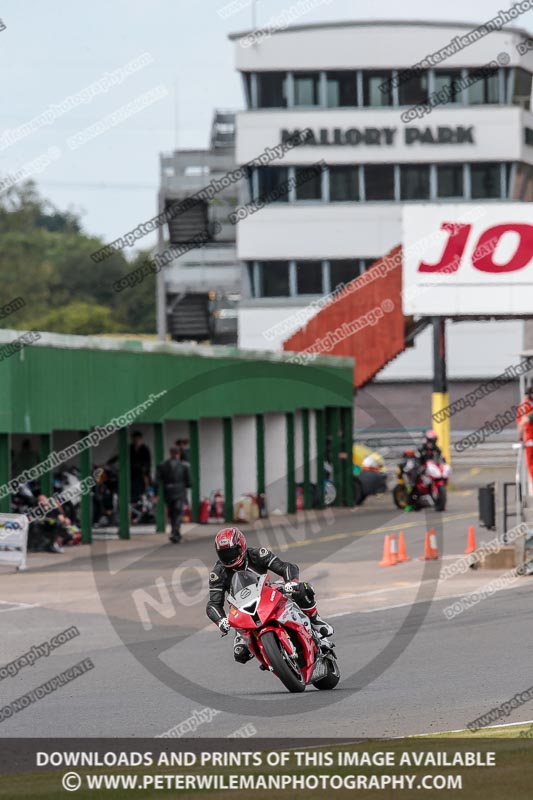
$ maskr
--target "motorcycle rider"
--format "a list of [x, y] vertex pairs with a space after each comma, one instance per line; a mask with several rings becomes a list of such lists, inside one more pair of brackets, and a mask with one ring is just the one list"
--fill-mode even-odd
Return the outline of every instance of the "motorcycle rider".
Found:
[[[414, 470], [412, 479], [407, 487], [408, 503], [406, 507], [406, 511], [410, 511], [414, 508], [418, 508], [417, 502], [418, 498], [417, 486], [418, 478], [425, 473], [427, 460], [440, 460], [445, 463], [445, 459], [437, 443], [438, 436], [434, 430], [426, 431], [424, 440], [422, 444], [418, 449], [418, 453], [416, 456], [416, 469]], [[408, 451], [410, 455], [415, 456], [414, 451], [410, 450], [404, 452], [404, 459]], [[404, 467], [404, 461], [399, 465]]]
[[428, 460], [439, 460], [445, 463], [445, 459], [440, 448], [438, 447], [437, 442], [438, 437], [436, 432], [433, 430], [428, 430], [425, 435], [425, 439], [419, 450], [419, 458], [421, 467], [425, 468], [425, 465]]
[[[313, 629], [322, 639], [333, 634], [333, 628], [318, 615], [315, 600], [315, 593], [311, 583], [299, 582], [299, 567], [289, 562], [285, 562], [265, 547], [256, 548], [248, 547], [243, 533], [236, 527], [220, 529], [215, 538], [215, 547], [218, 558], [210, 574], [209, 583], [209, 598], [206, 609], [207, 616], [216, 624], [223, 636], [229, 634], [230, 624], [224, 611], [224, 603], [235, 571], [247, 569], [264, 576], [269, 570], [285, 579], [284, 594], [294, 600], [310, 620]], [[253, 657], [242, 636], [236, 631], [234, 642], [234, 657], [237, 662], [244, 664]]]

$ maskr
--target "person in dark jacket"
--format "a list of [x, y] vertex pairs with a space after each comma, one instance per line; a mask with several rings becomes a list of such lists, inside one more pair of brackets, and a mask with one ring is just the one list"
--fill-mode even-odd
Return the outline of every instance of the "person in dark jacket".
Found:
[[[293, 599], [309, 618], [313, 630], [321, 637], [331, 636], [335, 630], [318, 615], [314, 590], [311, 584], [299, 581], [299, 567], [293, 563], [285, 562], [265, 547], [257, 548], [248, 547], [243, 533], [236, 527], [221, 529], [215, 537], [215, 547], [218, 559], [210, 574], [209, 583], [209, 598], [206, 609], [207, 617], [216, 624], [224, 637], [230, 631], [230, 625], [224, 609], [224, 603], [235, 571], [247, 569], [261, 575], [265, 574], [270, 570], [285, 580], [284, 593]], [[237, 632], [234, 641], [234, 660], [244, 664], [253, 657], [242, 636]]]
[[187, 463], [190, 463], [190, 454], [189, 439], [177, 439], [175, 444], [179, 451], [181, 460]]
[[186, 489], [191, 487], [190, 471], [188, 465], [181, 460], [178, 447], [172, 446], [169, 451], [171, 457], [157, 467], [157, 480], [163, 484], [164, 501], [166, 505], [171, 526], [170, 542], [179, 543], [182, 538], [180, 530], [184, 506], [187, 500]]
[[438, 435], [434, 430], [427, 430], [424, 441], [419, 449], [419, 459], [421, 466], [425, 467], [426, 461], [435, 459], [445, 461], [442, 451], [437, 444]]
[[144, 443], [141, 431], [135, 431], [132, 435], [130, 447], [130, 470], [131, 502], [135, 504], [145, 492], [150, 481], [151, 465], [151, 456], [149, 448]]

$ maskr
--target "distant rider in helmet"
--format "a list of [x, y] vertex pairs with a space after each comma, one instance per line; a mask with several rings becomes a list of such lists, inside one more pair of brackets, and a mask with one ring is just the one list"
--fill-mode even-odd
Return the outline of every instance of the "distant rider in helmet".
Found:
[[[310, 583], [299, 581], [299, 567], [289, 562], [285, 562], [265, 547], [256, 548], [248, 547], [243, 533], [236, 527], [221, 529], [215, 537], [215, 547], [218, 559], [210, 574], [209, 585], [209, 599], [206, 609], [207, 616], [216, 624], [223, 635], [229, 634], [230, 625], [225, 613], [224, 604], [235, 571], [247, 569], [261, 575], [265, 574], [270, 570], [285, 580], [284, 593], [295, 601], [309, 618], [313, 629], [321, 638], [333, 635], [333, 627], [319, 617], [316, 606], [314, 589]], [[240, 634], [236, 633], [234, 643], [234, 659], [243, 664], [253, 657]]]
[[436, 432], [433, 430], [428, 430], [425, 435], [425, 439], [419, 450], [419, 457], [421, 466], [424, 467], [427, 461], [436, 459], [445, 462], [445, 459], [440, 448], [438, 447], [437, 442], [438, 437]]
[[[418, 509], [417, 501], [418, 501], [417, 483], [418, 477], [425, 473], [427, 460], [440, 460], [445, 463], [445, 459], [437, 443], [438, 436], [434, 430], [426, 430], [424, 441], [418, 449], [418, 454], [416, 458], [417, 464], [416, 468], [407, 488], [408, 496], [408, 503], [405, 510]], [[409, 450], [404, 452], [404, 459], [407, 453], [414, 455], [414, 451]], [[405, 459], [400, 466], [405, 467]]]

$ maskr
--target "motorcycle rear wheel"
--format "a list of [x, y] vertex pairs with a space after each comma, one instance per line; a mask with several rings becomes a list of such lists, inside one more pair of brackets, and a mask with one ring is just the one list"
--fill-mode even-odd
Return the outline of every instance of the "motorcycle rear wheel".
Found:
[[330, 690], [336, 687], [340, 679], [340, 673], [336, 658], [326, 658], [328, 669], [328, 675], [314, 682], [313, 685], [320, 690]]
[[306, 685], [301, 672], [298, 676], [294, 669], [289, 663], [289, 658], [279, 640], [273, 631], [268, 631], [261, 636], [261, 641], [269, 661], [276, 675], [290, 692], [296, 693], [305, 691]]

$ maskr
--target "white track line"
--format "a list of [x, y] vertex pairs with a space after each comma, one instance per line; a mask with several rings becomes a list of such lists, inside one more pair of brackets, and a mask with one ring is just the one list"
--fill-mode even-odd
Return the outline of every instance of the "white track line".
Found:
[[[443, 731], [436, 733], [429, 733], [414, 735], [407, 737], [394, 737], [397, 738], [416, 738], [424, 736], [432, 737], [445, 734], [458, 733], [463, 733], [467, 730], [470, 735], [474, 733], [463, 727], [462, 729]], [[506, 723], [484, 727], [479, 729], [484, 731], [494, 729], [509, 727], [514, 727], [533, 724], [533, 720], [526, 720], [526, 721], [511, 723]]]
[[385, 587], [380, 589], [375, 589], [360, 593], [347, 594], [326, 598], [325, 597], [321, 599], [321, 603], [338, 601], [342, 600], [366, 597], [409, 589], [411, 589], [419, 586], [419, 583], [409, 583], [402, 586]]
[[327, 614], [328, 619], [354, 614], [365, 614], [372, 613], [410, 606], [421, 603], [428, 602], [434, 603], [446, 600], [450, 600], [464, 596], [464, 592], [457, 595], [433, 598], [429, 601], [425, 600], [414, 600], [409, 602], [370, 609], [360, 609], [352, 611], [348, 611], [336, 614]]
[[0, 601], [0, 605], [7, 605], [11, 607], [4, 609], [0, 609], [0, 613], [5, 613], [25, 609], [37, 607], [40, 605], [38, 604], [31, 604], [21, 603], [6, 601]]

